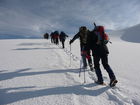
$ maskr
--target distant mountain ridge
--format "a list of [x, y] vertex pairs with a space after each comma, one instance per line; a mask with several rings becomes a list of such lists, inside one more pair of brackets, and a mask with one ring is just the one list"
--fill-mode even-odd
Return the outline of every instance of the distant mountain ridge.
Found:
[[122, 34], [121, 39], [129, 42], [133, 42], [140, 43], [140, 24], [137, 25], [123, 30], [123, 36]]
[[[125, 41], [137, 43], [140, 43], [140, 24], [124, 29], [120, 30], [108, 30], [105, 32], [109, 33], [109, 36], [110, 34], [112, 38], [112, 36], [120, 39], [121, 39]], [[13, 35], [9, 34], [0, 34], [0, 39], [38, 39], [43, 38], [43, 36], [29, 35], [15, 35], [11, 34]], [[70, 35], [68, 36], [72, 36], [74, 35]]]
[[125, 29], [112, 31], [108, 32], [111, 36], [119, 38], [125, 41], [137, 43], [140, 43], [140, 24], [133, 26]]

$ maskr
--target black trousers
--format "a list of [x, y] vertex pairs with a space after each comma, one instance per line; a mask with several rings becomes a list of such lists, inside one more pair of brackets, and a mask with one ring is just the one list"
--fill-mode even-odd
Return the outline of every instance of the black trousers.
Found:
[[111, 68], [108, 63], [108, 55], [106, 54], [107, 55], [99, 56], [94, 56], [96, 55], [93, 56], [94, 62], [94, 66], [95, 70], [98, 80], [98, 81], [103, 82], [103, 80], [102, 73], [100, 67], [100, 63], [99, 63], [101, 59], [102, 64], [104, 68], [107, 72], [111, 80], [112, 79], [116, 79], [116, 78], [112, 69]]
[[65, 48], [64, 42], [66, 41], [64, 40], [61, 41], [62, 45], [62, 48]]

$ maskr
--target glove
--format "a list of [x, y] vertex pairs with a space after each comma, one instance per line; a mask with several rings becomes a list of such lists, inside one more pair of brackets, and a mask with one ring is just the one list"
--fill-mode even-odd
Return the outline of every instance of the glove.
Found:
[[74, 41], [70, 40], [69, 44], [70, 44]]

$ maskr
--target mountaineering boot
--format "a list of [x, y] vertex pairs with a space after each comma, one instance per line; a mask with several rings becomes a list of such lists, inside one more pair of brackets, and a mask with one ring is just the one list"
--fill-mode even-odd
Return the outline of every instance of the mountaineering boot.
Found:
[[115, 79], [111, 79], [110, 83], [110, 87], [112, 87], [116, 86], [116, 85], [118, 81]]

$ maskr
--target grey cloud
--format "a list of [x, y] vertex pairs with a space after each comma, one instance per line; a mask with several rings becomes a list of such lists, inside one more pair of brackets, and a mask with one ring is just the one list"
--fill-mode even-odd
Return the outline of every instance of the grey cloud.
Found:
[[67, 33], [76, 33], [76, 32], [81, 25], [85, 25], [92, 29], [93, 27], [92, 23], [95, 21], [98, 24], [104, 25], [109, 29], [119, 29], [127, 27], [140, 23], [140, 17], [139, 13], [140, 7], [140, 1], [138, 0], [85, 0], [0, 0], [0, 33], [7, 32], [8, 32], [12, 34], [24, 34], [41, 35], [47, 31], [50, 32], [55, 30], [64, 31]]

